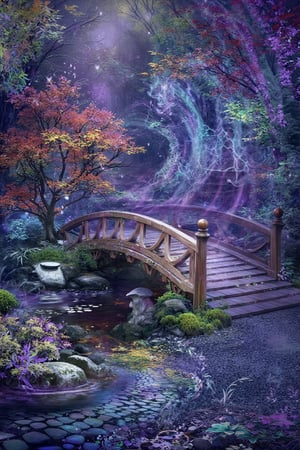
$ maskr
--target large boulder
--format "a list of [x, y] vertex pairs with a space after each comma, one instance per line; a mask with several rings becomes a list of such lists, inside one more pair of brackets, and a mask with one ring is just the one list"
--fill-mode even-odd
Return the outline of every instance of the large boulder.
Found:
[[62, 330], [65, 335], [67, 335], [69, 341], [73, 343], [75, 343], [86, 336], [87, 332], [86, 333], [85, 329], [78, 325], [71, 325], [65, 324]]
[[115, 338], [119, 340], [129, 342], [142, 339], [147, 339], [152, 333], [155, 327], [150, 325], [146, 326], [136, 325], [129, 323], [122, 323], [115, 326], [111, 331], [111, 335]]
[[105, 290], [109, 289], [110, 285], [109, 281], [101, 276], [93, 273], [86, 273], [88, 274], [83, 274], [73, 279], [74, 282], [82, 288], [87, 290], [91, 289], [92, 290]]
[[105, 379], [113, 377], [113, 372], [104, 364], [98, 365], [89, 358], [85, 356], [79, 355], [72, 355], [67, 358], [68, 362], [75, 365], [79, 367], [84, 371], [88, 378]]
[[60, 263], [53, 261], [45, 261], [34, 265], [35, 271], [40, 281], [45, 287], [52, 288], [64, 288], [66, 285], [66, 281], [63, 274]]
[[188, 303], [183, 300], [179, 298], [173, 298], [166, 300], [160, 304], [157, 303], [156, 308], [156, 314], [160, 317], [167, 315], [176, 315], [176, 314], [188, 312], [191, 308], [191, 307]]
[[64, 277], [67, 282], [79, 276], [80, 276], [80, 271], [78, 267], [74, 265], [70, 264], [62, 264], [61, 267]]
[[75, 365], [65, 362], [48, 362], [44, 363], [48, 370], [48, 373], [44, 374], [43, 375], [42, 385], [45, 386], [57, 387], [61, 388], [66, 387], [73, 387], [85, 384], [87, 382], [87, 378], [85, 373], [83, 369]]

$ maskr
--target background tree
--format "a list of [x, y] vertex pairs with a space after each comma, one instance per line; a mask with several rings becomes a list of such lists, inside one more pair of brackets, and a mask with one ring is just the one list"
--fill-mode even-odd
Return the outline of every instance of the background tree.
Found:
[[78, 106], [79, 89], [63, 78], [56, 84], [49, 79], [45, 90], [39, 92], [30, 86], [22, 92], [11, 96], [10, 100], [18, 113], [17, 127], [9, 130], [1, 135], [1, 149], [0, 162], [1, 166], [10, 170], [11, 182], [6, 186], [6, 190], [0, 201], [0, 206], [8, 212], [23, 211], [37, 216], [45, 229], [46, 239], [52, 242], [56, 240], [55, 217], [62, 210], [97, 193], [107, 193], [113, 189], [111, 183], [102, 176], [103, 172], [121, 164], [121, 156], [125, 154], [133, 154], [143, 151], [143, 147], [137, 147], [126, 133], [121, 120], [116, 119], [112, 113], [98, 108], [92, 103], [81, 111]]

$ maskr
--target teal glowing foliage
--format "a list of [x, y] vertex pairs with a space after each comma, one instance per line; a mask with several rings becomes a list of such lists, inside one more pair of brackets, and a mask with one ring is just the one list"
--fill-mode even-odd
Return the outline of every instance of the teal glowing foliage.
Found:
[[207, 432], [226, 436], [234, 436], [239, 439], [244, 440], [246, 440], [252, 443], [258, 442], [257, 441], [257, 437], [252, 433], [244, 426], [239, 424], [232, 424], [229, 422], [224, 422], [220, 423], [213, 424], [206, 430]]
[[36, 242], [40, 240], [44, 237], [43, 232], [42, 224], [37, 218], [29, 216], [23, 216], [23, 217], [9, 221], [7, 226], [8, 232], [7, 236], [9, 240], [16, 241], [29, 241]]
[[233, 424], [229, 422], [213, 423], [206, 431], [210, 433], [217, 434], [224, 436], [233, 436], [240, 440], [252, 443], [261, 442], [271, 442], [284, 437], [289, 436], [293, 437], [295, 430], [299, 430], [299, 415], [295, 414], [289, 414], [285, 412], [281, 412], [266, 416], [261, 416], [253, 422], [249, 422], [245, 425], [241, 424]]

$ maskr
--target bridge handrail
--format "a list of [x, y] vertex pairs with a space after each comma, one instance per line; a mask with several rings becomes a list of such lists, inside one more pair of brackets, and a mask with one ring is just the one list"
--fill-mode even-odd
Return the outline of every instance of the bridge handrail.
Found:
[[[126, 253], [130, 258], [135, 258], [145, 261], [149, 260], [152, 267], [159, 268], [160, 272], [168, 279], [172, 281], [183, 291], [192, 293], [194, 298], [193, 305], [195, 309], [203, 305], [206, 299], [206, 266], [208, 231], [208, 220], [202, 219], [197, 221], [198, 231], [192, 236], [167, 223], [152, 217], [135, 212], [109, 210], [88, 214], [73, 220], [65, 225], [60, 230], [60, 234], [66, 238], [68, 244], [73, 245], [83, 242], [96, 242], [101, 240], [101, 245], [104, 249], [119, 251], [118, 242], [121, 242], [122, 251]], [[268, 271], [271, 276], [278, 280], [281, 264], [281, 233], [283, 226], [282, 218], [283, 212], [280, 207], [272, 211], [275, 217], [271, 229], [261, 224], [234, 215], [213, 210], [207, 211], [198, 207], [194, 207], [197, 213], [202, 212], [209, 218], [211, 214], [231, 220], [228, 222], [243, 225], [247, 224], [248, 228], [258, 231], [269, 239], [270, 247], [270, 258]], [[147, 227], [159, 232], [158, 237], [154, 236], [154, 243], [146, 242]], [[189, 262], [189, 279], [183, 277], [179, 269], [180, 264]], [[184, 246], [180, 248], [180, 252], [171, 254], [172, 239]], [[125, 227], [126, 221], [135, 222], [135, 227], [129, 226], [130, 235], [125, 238]], [[91, 235], [90, 222], [98, 220], [95, 231]], [[107, 220], [115, 219], [114, 226], [107, 230]], [[178, 206], [171, 211], [178, 218]], [[152, 213], [156, 209], [152, 207]], [[191, 207], [185, 207], [190, 211]], [[79, 226], [79, 232], [75, 231]], [[71, 230], [74, 234], [71, 238]], [[166, 205], [163, 210], [166, 212]]]
[[82, 216], [67, 223], [67, 224], [60, 228], [60, 234], [66, 233], [70, 230], [80, 225], [84, 222], [88, 222], [94, 220], [104, 218], [112, 218], [132, 220], [149, 226], [160, 231], [162, 231], [173, 237], [181, 242], [189, 248], [194, 251], [196, 250], [195, 240], [189, 236], [185, 233], [178, 229], [174, 229], [174, 227], [157, 219], [151, 218], [148, 216], [141, 214], [122, 211], [106, 210], [108, 211], [103, 211], [89, 214]]
[[[282, 220], [283, 211], [279, 207], [273, 210], [274, 219], [271, 227], [260, 223], [254, 220], [239, 216], [229, 212], [225, 212], [214, 209], [206, 209], [197, 205], [182, 205], [166, 203], [162, 205], [144, 204], [142, 209], [147, 213], [155, 215], [177, 227], [183, 227], [186, 222], [187, 213], [192, 212], [197, 213], [197, 217], [205, 217], [209, 222], [210, 231], [212, 231], [213, 225], [215, 225], [220, 236], [212, 232], [212, 236], [211, 240], [216, 242], [222, 247], [226, 248], [234, 254], [241, 254], [245, 260], [255, 260], [257, 264], [267, 271], [271, 277], [277, 278], [281, 268], [281, 231], [284, 226]], [[227, 240], [229, 234], [225, 224], [234, 224], [239, 226], [244, 229], [261, 236], [261, 241], [254, 247], [250, 248], [240, 247], [234, 242]], [[267, 249], [267, 260], [257, 252]], [[180, 217], [184, 212], [184, 218]], [[212, 220], [220, 221], [213, 223]]]
[[[227, 222], [234, 223], [240, 225], [245, 228], [251, 229], [252, 231], [256, 231], [270, 238], [270, 228], [267, 226], [256, 221], [252, 219], [248, 219], [244, 217], [238, 216], [234, 214], [221, 211], [214, 209], [206, 209], [197, 205], [181, 205], [175, 204], [168, 203], [161, 205], [153, 205], [149, 206], [149, 211], [153, 214], [154, 211], [163, 211], [165, 214], [168, 213], [170, 222], [177, 226], [181, 224], [178, 221], [181, 212], [191, 211], [199, 213], [198, 216], [203, 216], [206, 218], [210, 216], [215, 216], [223, 219]], [[142, 210], [147, 211], [147, 207], [148, 206], [144, 205]]]

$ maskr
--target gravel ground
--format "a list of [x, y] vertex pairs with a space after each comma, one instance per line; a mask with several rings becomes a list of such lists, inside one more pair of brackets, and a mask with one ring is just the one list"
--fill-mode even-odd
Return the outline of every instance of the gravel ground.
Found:
[[234, 320], [231, 327], [220, 331], [211, 336], [202, 336], [189, 339], [189, 343], [205, 356], [208, 372], [212, 377], [218, 393], [217, 397], [222, 397], [222, 389], [226, 389], [229, 384], [242, 377], [249, 377], [253, 381], [245, 381], [238, 384], [232, 397], [233, 402], [238, 406], [255, 410], [264, 413], [280, 409], [288, 404], [297, 403], [300, 409], [300, 307], [293, 308]]

